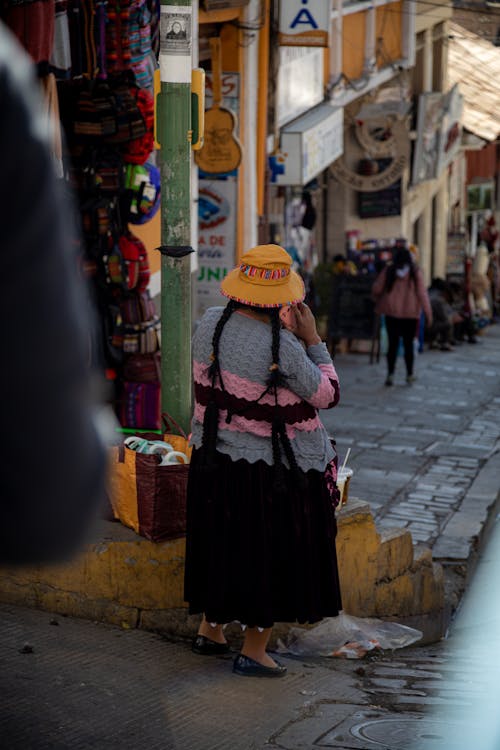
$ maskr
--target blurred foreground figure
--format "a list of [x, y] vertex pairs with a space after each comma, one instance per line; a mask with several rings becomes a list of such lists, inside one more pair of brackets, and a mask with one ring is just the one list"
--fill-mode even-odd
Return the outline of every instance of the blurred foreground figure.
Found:
[[78, 279], [69, 226], [71, 208], [66, 202], [55, 177], [46, 138], [47, 127], [42, 117], [31, 62], [0, 21], [0, 162], [2, 166], [0, 185], [0, 319], [2, 323], [2, 364], [0, 371], [0, 563], [35, 563], [57, 561], [72, 553], [82, 540], [103, 494], [105, 452], [95, 424], [96, 410], [90, 395], [91, 379], [87, 363], [90, 326], [84, 294]]

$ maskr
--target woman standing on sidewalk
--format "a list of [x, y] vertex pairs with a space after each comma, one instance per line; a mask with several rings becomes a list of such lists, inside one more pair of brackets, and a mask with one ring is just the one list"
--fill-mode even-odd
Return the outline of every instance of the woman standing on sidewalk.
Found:
[[420, 317], [423, 309], [428, 326], [432, 325], [432, 310], [421, 271], [415, 264], [409, 249], [401, 248], [396, 251], [393, 261], [383, 269], [373, 284], [372, 291], [376, 303], [375, 312], [384, 315], [388, 339], [387, 364], [388, 370], [385, 385], [392, 387], [400, 338], [403, 338], [404, 355], [407, 374], [406, 380], [409, 385], [414, 381], [414, 355], [413, 342], [417, 334]]
[[333, 448], [316, 410], [335, 406], [339, 398], [339, 382], [328, 351], [318, 335], [312, 312], [303, 304], [304, 286], [301, 277], [291, 270], [291, 258], [282, 247], [267, 245], [254, 248], [242, 256], [242, 263], [225, 278], [220, 290], [230, 300], [225, 308], [209, 308], [199, 324], [193, 342], [195, 407], [192, 428], [193, 451], [189, 475], [185, 593], [191, 614], [204, 613], [192, 650], [200, 654], [219, 654], [228, 651], [222, 625], [237, 620], [245, 629], [243, 647], [234, 662], [233, 671], [240, 675], [280, 677], [287, 671], [265, 651], [275, 621], [311, 623], [338, 614], [341, 606], [335, 547], [336, 526]]

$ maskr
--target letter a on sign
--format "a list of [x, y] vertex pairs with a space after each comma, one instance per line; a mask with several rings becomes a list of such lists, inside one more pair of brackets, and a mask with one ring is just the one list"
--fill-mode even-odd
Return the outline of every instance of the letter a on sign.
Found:
[[317, 29], [318, 25], [308, 10], [304, 9], [300, 10], [295, 19], [291, 22], [290, 28], [293, 29], [300, 24], [304, 24], [309, 26], [313, 29]]
[[323, 47], [328, 46], [329, 33], [331, 22], [331, 0], [280, 0], [279, 33], [279, 44], [289, 46], [300, 46]]

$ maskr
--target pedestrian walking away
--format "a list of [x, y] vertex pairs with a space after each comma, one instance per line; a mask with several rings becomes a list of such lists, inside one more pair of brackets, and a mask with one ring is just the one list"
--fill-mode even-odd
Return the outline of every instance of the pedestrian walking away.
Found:
[[193, 340], [195, 410], [192, 425], [193, 450], [187, 493], [187, 529], [185, 595], [190, 614], [204, 614], [192, 650], [199, 654], [220, 654], [229, 650], [222, 625], [237, 621], [244, 627], [244, 643], [233, 664], [233, 672], [243, 676], [280, 677], [287, 671], [266, 650], [274, 622], [312, 623], [339, 613], [341, 602], [335, 546], [336, 528], [335, 510], [337, 499], [335, 452], [317, 411], [335, 406], [339, 399], [339, 380], [325, 344], [320, 339], [311, 310], [304, 304], [304, 286], [301, 277], [291, 269], [292, 258], [278, 245], [263, 245], [244, 253], [241, 264], [226, 276], [220, 290], [229, 300], [226, 307], [209, 308], [201, 320]]
[[416, 265], [411, 252], [405, 248], [401, 248], [396, 251], [393, 261], [383, 269], [373, 284], [372, 293], [376, 303], [375, 310], [380, 315], [384, 314], [388, 338], [386, 386], [393, 386], [397, 354], [400, 340], [402, 337], [407, 377], [406, 380], [409, 385], [414, 381], [414, 352], [413, 343], [417, 333], [419, 321], [423, 309], [428, 327], [432, 325], [432, 310], [421, 271]]

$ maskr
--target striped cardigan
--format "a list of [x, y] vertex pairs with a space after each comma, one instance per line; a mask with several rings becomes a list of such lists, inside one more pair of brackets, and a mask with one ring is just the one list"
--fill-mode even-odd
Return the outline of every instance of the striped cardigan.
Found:
[[[337, 405], [339, 398], [339, 384], [336, 372], [325, 345], [321, 343], [305, 349], [294, 335], [285, 330], [281, 330], [280, 349], [280, 369], [287, 378], [287, 387], [278, 388], [278, 407], [273, 394], [267, 394], [257, 401], [265, 389], [272, 359], [271, 350], [272, 334], [270, 325], [235, 311], [224, 327], [219, 346], [219, 359], [225, 392], [217, 378], [214, 393], [219, 409], [219, 422], [217, 450], [228, 455], [234, 460], [244, 459], [251, 463], [261, 459], [272, 466], [273, 461], [271, 441], [272, 419], [277, 414], [284, 422], [299, 466], [305, 471], [312, 469], [323, 471], [334, 454], [327, 434], [318, 414], [318, 409], [327, 409]], [[202, 426], [205, 409], [212, 396], [211, 380], [208, 374], [214, 329], [224, 308], [209, 308], [200, 322], [193, 338], [193, 367], [195, 404], [192, 425], [192, 444], [198, 449], [202, 442]]]

